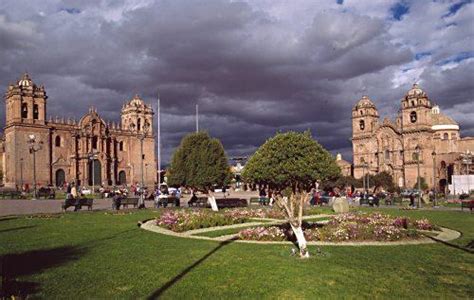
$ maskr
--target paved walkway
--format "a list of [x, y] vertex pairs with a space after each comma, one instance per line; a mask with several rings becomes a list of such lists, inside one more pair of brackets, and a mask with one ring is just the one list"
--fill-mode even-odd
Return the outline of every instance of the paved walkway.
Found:
[[[65, 200], [10, 200], [0, 199], [0, 216], [46, 213], [58, 213], [62, 211], [61, 205]], [[93, 210], [100, 210], [111, 209], [111, 199], [95, 199], [94, 201]], [[226, 197], [237, 198], [243, 198], [248, 200], [251, 197], [257, 197], [257, 192], [233, 192]], [[437, 208], [421, 208], [421, 210], [440, 210], [461, 211], [460, 207], [441, 207]], [[181, 206], [186, 208], [190, 195], [184, 195], [181, 199]], [[153, 201], [146, 201], [146, 208], [153, 208]], [[389, 208], [398, 209], [401, 207], [395, 206], [389, 206], [381, 205], [380, 208]], [[222, 197], [222, 193], [216, 193], [215, 197]], [[470, 210], [463, 210], [468, 214]], [[72, 211], [72, 208], [68, 209]]]
[[[22, 200], [14, 199], [12, 200], [0, 199], [0, 216], [19, 215], [43, 213], [57, 213], [62, 212], [62, 205], [65, 201], [60, 199], [52, 200], [30, 200], [20, 199]], [[112, 205], [111, 203], [111, 199], [94, 199], [93, 210], [111, 210]], [[246, 192], [241, 191], [237, 192], [232, 192], [226, 197], [235, 197], [247, 199], [258, 196], [256, 192]], [[190, 199], [190, 195], [184, 195], [181, 199], [181, 207], [187, 207], [187, 203]], [[154, 207], [154, 202], [147, 200], [145, 204], [148, 209]], [[223, 193], [216, 193], [215, 197], [222, 197]], [[70, 208], [67, 210], [71, 210], [74, 208]]]
[[[62, 205], [64, 202], [64, 200], [0, 200], [0, 216], [17, 215], [31, 214], [44, 213], [57, 213], [62, 212]], [[95, 199], [93, 207], [94, 210], [98, 210], [111, 209], [111, 199]], [[152, 206], [152, 204], [147, 201], [148, 206]], [[73, 208], [69, 208], [68, 210], [73, 210]], [[82, 209], [87, 211], [87, 208]]]

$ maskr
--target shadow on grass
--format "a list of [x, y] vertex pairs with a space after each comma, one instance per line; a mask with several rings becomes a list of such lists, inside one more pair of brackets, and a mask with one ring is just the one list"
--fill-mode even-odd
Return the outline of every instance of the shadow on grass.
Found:
[[16, 217], [0, 217], [0, 222], [12, 220], [18, 219], [18, 217], [14, 216]]
[[24, 226], [12, 228], [0, 230], [0, 233], [10, 232], [13, 231], [27, 229], [32, 228], [37, 226], [35, 225], [31, 225], [29, 226]]
[[47, 269], [57, 267], [77, 259], [85, 253], [84, 248], [72, 247], [57, 247], [57, 248], [34, 250], [21, 253], [7, 254], [0, 257], [0, 269], [1, 279], [0, 299], [17, 297], [23, 299], [38, 292], [40, 288], [40, 284], [35, 282], [23, 281], [19, 277], [37, 274], [42, 272]]
[[177, 275], [173, 278], [167, 282], [161, 287], [150, 295], [147, 299], [156, 299], [158, 298], [167, 290], [182, 279], [185, 275], [191, 271], [196, 267], [202, 263], [221, 248], [231, 243], [237, 239], [235, 238], [218, 243], [220, 244], [201, 258], [191, 265], [183, 270]]

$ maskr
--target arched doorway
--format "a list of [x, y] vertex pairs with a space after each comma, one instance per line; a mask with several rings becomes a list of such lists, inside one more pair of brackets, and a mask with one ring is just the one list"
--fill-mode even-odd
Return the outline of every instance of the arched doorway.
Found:
[[65, 173], [63, 169], [58, 169], [55, 174], [55, 178], [56, 186], [58, 187], [62, 187], [64, 185], [65, 179]]
[[447, 181], [446, 179], [443, 179], [439, 180], [439, 191], [444, 192], [448, 191], [447, 190]]
[[[95, 159], [94, 161], [89, 163], [88, 185], [99, 185], [102, 183], [101, 174], [102, 174], [101, 169], [101, 164], [99, 160]], [[94, 183], [93, 181], [94, 179]]]
[[125, 171], [120, 171], [119, 174], [119, 184], [121, 185], [125, 185], [126, 183], [126, 175]]

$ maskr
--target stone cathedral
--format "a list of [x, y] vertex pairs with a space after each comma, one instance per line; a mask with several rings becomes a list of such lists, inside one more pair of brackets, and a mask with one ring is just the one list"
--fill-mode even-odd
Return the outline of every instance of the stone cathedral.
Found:
[[368, 173], [373, 174], [384, 171], [390, 172], [399, 187], [413, 188], [417, 181], [418, 167], [418, 154], [419, 152], [420, 174], [431, 188], [433, 186], [442, 191], [451, 183], [451, 174], [472, 174], [471, 166], [463, 164], [463, 155], [470, 152], [474, 152], [474, 137], [461, 137], [459, 124], [449, 117], [441, 112], [439, 106], [434, 105], [427, 95], [418, 85], [414, 84], [401, 101], [401, 107], [395, 121], [385, 118], [381, 123], [375, 104], [366, 96], [362, 97], [352, 109], [352, 133], [354, 177], [359, 178]]
[[[61, 186], [66, 182], [75, 182], [80, 185], [92, 185], [93, 181], [97, 185], [107, 186], [140, 183], [143, 175], [145, 185], [152, 186], [156, 181], [155, 142], [152, 127], [154, 113], [152, 107], [136, 96], [122, 106], [120, 124], [105, 122], [95, 109], [91, 108], [79, 121], [61, 118], [47, 119], [47, 95], [44, 87], [36, 85], [26, 73], [19, 81], [10, 85], [4, 97], [6, 105], [6, 119], [1, 148], [3, 183], [7, 186], [26, 184], [33, 186], [33, 171], [35, 166], [37, 185], [48, 185]], [[36, 162], [33, 166], [33, 155], [30, 151], [33, 137], [37, 150], [35, 154]], [[67, 109], [67, 102], [63, 105]], [[141, 149], [143, 144], [143, 157]]]

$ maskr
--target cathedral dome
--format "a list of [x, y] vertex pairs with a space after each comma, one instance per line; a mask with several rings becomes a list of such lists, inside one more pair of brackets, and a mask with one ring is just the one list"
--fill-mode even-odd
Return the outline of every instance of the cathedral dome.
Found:
[[135, 106], [139, 107], [137, 106], [142, 106], [144, 105], [144, 101], [140, 98], [138, 94], [136, 94], [133, 99], [129, 102], [129, 105]]
[[447, 129], [455, 130], [459, 130], [459, 124], [450, 117], [440, 112], [439, 106], [434, 106], [431, 113], [432, 126], [432, 130], [449, 130]]
[[418, 84], [414, 83], [416, 84], [413, 84], [412, 88], [407, 92], [407, 96], [415, 97], [418, 96], [426, 96], [426, 93], [420, 88]]
[[354, 109], [367, 108], [376, 108], [374, 103], [372, 102], [368, 96], [363, 96], [357, 103]]
[[33, 85], [33, 83], [30, 77], [29, 77], [28, 73], [25, 73], [22, 78], [18, 82], [18, 86], [23, 87], [28, 87]]

